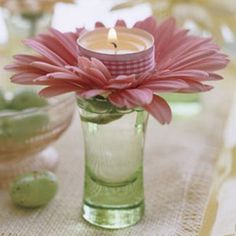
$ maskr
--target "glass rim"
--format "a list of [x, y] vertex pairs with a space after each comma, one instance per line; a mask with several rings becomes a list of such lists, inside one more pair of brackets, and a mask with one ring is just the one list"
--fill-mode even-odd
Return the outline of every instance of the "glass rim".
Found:
[[15, 118], [20, 117], [26, 115], [31, 115], [36, 114], [39, 112], [47, 112], [52, 109], [54, 109], [61, 106], [64, 106], [67, 102], [70, 103], [76, 100], [75, 97], [75, 93], [73, 92], [71, 93], [65, 94], [56, 96], [52, 98], [50, 98], [47, 100], [54, 99], [55, 99], [55, 102], [54, 102], [50, 104], [50, 103], [43, 107], [38, 107], [26, 109], [18, 111], [16, 110], [11, 110], [14, 112], [10, 114], [5, 114], [5, 115], [0, 113], [0, 120], [3, 118]]

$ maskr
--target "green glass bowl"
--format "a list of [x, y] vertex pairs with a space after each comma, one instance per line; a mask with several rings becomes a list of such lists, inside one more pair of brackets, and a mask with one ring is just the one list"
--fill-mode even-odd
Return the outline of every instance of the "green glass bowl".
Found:
[[[67, 94], [69, 95], [58, 96], [54, 98], [48, 99], [48, 104], [44, 107], [22, 110], [24, 111], [10, 111], [10, 110], [0, 114], [0, 187], [2, 182], [5, 182], [18, 174], [24, 173], [27, 170], [31, 171], [32, 170], [38, 169], [39, 165], [43, 166], [46, 162], [50, 162], [50, 157], [56, 157], [55, 150], [48, 150], [49, 146], [60, 137], [63, 132], [69, 127], [74, 113], [76, 101], [74, 94]], [[41, 163], [35, 164], [37, 159], [41, 158]]]

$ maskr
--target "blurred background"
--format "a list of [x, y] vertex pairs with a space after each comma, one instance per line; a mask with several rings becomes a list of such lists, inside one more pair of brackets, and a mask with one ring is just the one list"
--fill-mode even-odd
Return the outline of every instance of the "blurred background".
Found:
[[92, 28], [95, 21], [102, 21], [109, 26], [113, 24], [116, 19], [123, 18], [131, 25], [136, 21], [153, 14], [159, 21], [169, 16], [173, 16], [177, 18], [178, 24], [187, 28], [191, 29], [192, 33], [207, 36], [213, 35], [214, 39], [223, 44], [233, 46], [236, 36], [236, 26], [235, 22], [236, 6], [236, 1], [232, 0], [223, 1], [219, 0], [122, 0], [93, 0], [89, 1], [83, 0], [37, 0], [0, 0], [1, 9], [0, 20], [0, 43], [2, 47], [6, 49], [6, 45], [12, 40], [22, 37], [32, 36], [38, 32], [45, 30], [47, 27], [52, 26], [62, 31], [69, 31], [73, 30], [77, 27], [85, 26], [88, 28]]

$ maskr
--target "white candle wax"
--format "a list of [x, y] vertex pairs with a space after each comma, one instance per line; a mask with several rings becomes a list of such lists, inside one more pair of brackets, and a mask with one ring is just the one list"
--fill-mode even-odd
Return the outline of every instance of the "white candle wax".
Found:
[[87, 33], [79, 38], [78, 43], [81, 47], [98, 53], [113, 54], [126, 54], [144, 51], [151, 47], [153, 44], [153, 39], [151, 35], [146, 32], [142, 30], [136, 29], [131, 29], [123, 27], [116, 27], [115, 30], [117, 35], [117, 39], [114, 38], [114, 42], [117, 46], [117, 48], [114, 47], [114, 44], [112, 44], [112, 39], [109, 39], [108, 34], [109, 36], [109, 29], [105, 28], [99, 28]]

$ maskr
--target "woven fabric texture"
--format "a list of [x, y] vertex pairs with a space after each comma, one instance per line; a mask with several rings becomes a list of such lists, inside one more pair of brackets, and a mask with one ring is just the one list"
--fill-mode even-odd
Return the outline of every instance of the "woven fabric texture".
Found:
[[180, 120], [176, 119], [170, 126], [160, 126], [154, 119], [150, 118], [147, 135], [144, 165], [145, 187], [145, 198], [146, 204], [145, 215], [142, 221], [136, 225], [127, 229], [112, 231], [99, 229], [88, 224], [81, 218], [81, 209], [83, 182], [83, 141], [78, 114], [75, 118], [72, 126], [56, 145], [60, 155], [60, 164], [57, 171], [60, 185], [58, 195], [48, 206], [35, 210], [26, 210], [13, 206], [7, 192], [0, 190], [0, 236], [137, 236], [197, 236], [200, 229], [206, 207], [213, 175], [215, 163], [221, 148], [223, 131], [231, 100], [229, 89], [226, 85], [226, 89], [221, 87], [203, 97], [204, 105], [202, 113], [197, 117]]

